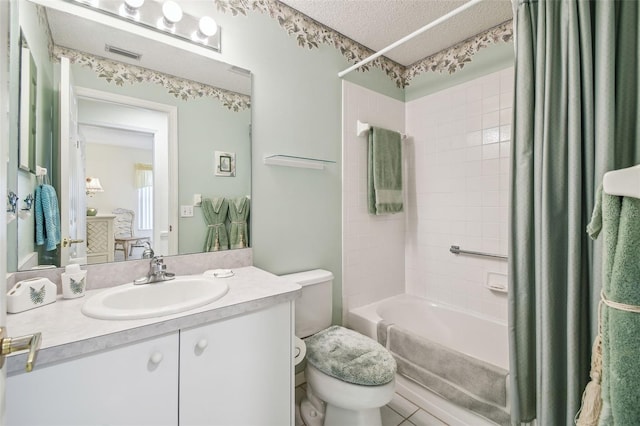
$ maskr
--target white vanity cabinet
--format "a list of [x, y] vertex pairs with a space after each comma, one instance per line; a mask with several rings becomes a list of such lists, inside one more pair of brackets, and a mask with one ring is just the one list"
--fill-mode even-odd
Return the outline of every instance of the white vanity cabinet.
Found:
[[292, 310], [292, 302], [287, 302], [244, 315], [189, 329], [180, 330], [180, 426], [204, 425], [247, 426], [278, 426], [293, 425]]
[[10, 375], [7, 380], [7, 425], [15, 426], [26, 425], [83, 425], [143, 425], [280, 426], [293, 425], [293, 396], [292, 325], [293, 301], [288, 301], [251, 312], [192, 327], [186, 327], [163, 336], [99, 352], [50, 365], [36, 366], [33, 372]]
[[134, 425], [143, 426], [176, 425], [178, 414], [178, 331], [164, 336], [100, 352], [40, 368], [36, 367], [31, 373], [22, 373], [7, 377], [6, 386], [6, 424], [11, 426], [28, 425]]

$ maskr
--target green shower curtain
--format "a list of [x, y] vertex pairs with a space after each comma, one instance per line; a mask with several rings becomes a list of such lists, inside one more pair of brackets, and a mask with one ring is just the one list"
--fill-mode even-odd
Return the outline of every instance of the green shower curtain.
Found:
[[590, 243], [585, 231], [594, 203], [595, 191], [606, 171], [640, 163], [638, 93], [639, 89], [639, 9], [637, 1], [520, 0], [515, 9], [516, 51], [511, 190], [510, 291], [509, 300], [512, 404], [512, 421], [517, 423], [534, 419], [541, 425], [570, 425], [579, 408], [581, 394], [588, 379], [591, 345], [597, 322], [596, 309], [601, 283], [600, 245]]

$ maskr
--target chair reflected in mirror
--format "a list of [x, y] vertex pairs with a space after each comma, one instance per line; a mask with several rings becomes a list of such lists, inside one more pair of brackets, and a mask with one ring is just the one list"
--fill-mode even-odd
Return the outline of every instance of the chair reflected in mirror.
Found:
[[124, 255], [124, 260], [128, 260], [132, 255], [134, 247], [145, 248], [148, 244], [150, 247], [150, 238], [146, 236], [136, 236], [134, 232], [134, 223], [135, 215], [134, 211], [122, 208], [117, 208], [111, 212], [116, 215], [114, 222], [114, 231], [115, 239], [114, 252], [123, 251]]

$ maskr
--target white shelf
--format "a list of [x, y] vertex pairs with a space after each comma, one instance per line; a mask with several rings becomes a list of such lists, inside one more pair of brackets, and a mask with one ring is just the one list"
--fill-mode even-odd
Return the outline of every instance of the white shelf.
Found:
[[632, 167], [606, 172], [603, 178], [603, 189], [605, 193], [612, 195], [640, 198], [640, 164]]
[[264, 164], [269, 165], [304, 168], [323, 170], [326, 164], [334, 164], [336, 161], [303, 157], [279, 154], [269, 155], [264, 157]]

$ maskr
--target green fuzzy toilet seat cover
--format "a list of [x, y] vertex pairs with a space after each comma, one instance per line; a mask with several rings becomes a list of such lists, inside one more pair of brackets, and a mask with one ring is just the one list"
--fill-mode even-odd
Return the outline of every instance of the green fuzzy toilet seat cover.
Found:
[[304, 340], [307, 347], [307, 361], [321, 372], [330, 376], [352, 384], [372, 386], [382, 385], [392, 381], [396, 371], [396, 363], [392, 356], [383, 346], [369, 338], [358, 333], [340, 326], [333, 326]]

